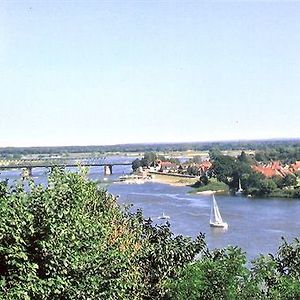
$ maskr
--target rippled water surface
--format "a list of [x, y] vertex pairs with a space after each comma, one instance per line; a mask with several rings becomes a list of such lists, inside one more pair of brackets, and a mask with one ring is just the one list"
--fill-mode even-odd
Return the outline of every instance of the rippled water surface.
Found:
[[247, 252], [249, 258], [254, 258], [260, 253], [267, 253], [276, 251], [280, 243], [281, 235], [289, 239], [299, 236], [300, 220], [299, 216], [300, 210], [300, 200], [294, 199], [257, 199], [233, 196], [216, 196], [217, 201], [224, 221], [228, 222], [229, 226], [227, 230], [216, 228], [211, 228], [209, 224], [211, 196], [190, 195], [186, 193], [190, 188], [182, 187], [174, 187], [162, 184], [152, 183], [141, 184], [143, 185], [120, 184], [114, 184], [109, 187], [109, 192], [120, 195], [119, 201], [122, 203], [132, 203], [137, 208], [142, 208], [145, 216], [152, 218], [155, 222], [160, 222], [157, 218], [163, 212], [171, 217], [170, 222], [174, 233], [186, 235], [194, 237], [200, 232], [205, 233], [208, 245], [212, 248], [216, 248], [231, 245], [237, 245]]

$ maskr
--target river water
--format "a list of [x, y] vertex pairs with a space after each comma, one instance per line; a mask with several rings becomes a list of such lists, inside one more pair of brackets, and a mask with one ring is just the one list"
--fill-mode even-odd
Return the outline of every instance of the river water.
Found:
[[[205, 233], [209, 248], [218, 248], [230, 245], [241, 247], [246, 252], [249, 259], [253, 259], [260, 254], [275, 253], [281, 242], [281, 235], [289, 241], [300, 235], [300, 199], [287, 199], [273, 198], [269, 199], [257, 198], [248, 198], [240, 196], [218, 195], [216, 197], [223, 219], [230, 225], [227, 230], [209, 227], [210, 208], [212, 197], [207, 195], [193, 195], [186, 193], [191, 189], [187, 187], [177, 187], [159, 183], [129, 184], [119, 182], [107, 184], [108, 191], [116, 195], [120, 195], [119, 200], [120, 204], [133, 204], [133, 209], [142, 208], [145, 217], [150, 217], [156, 224], [165, 222], [157, 219], [163, 212], [170, 217], [171, 228], [174, 233], [194, 237], [200, 232]], [[107, 177], [108, 181], [103, 180], [103, 167], [91, 167], [89, 177], [93, 180], [99, 180], [105, 183], [115, 179], [124, 174], [128, 174], [131, 170], [131, 166], [113, 166], [113, 175]], [[44, 168], [35, 168], [33, 172], [33, 178], [37, 184], [47, 185], [47, 174]], [[0, 180], [7, 178], [11, 184], [20, 179], [21, 170], [11, 170], [9, 171], [1, 171]], [[125, 157], [113, 157], [106, 160], [111, 161], [124, 161], [129, 159]], [[76, 167], [69, 170], [76, 171]]]

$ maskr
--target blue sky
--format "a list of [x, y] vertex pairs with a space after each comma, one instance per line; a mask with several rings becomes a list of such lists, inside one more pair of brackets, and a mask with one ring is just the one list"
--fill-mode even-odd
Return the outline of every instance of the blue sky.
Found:
[[300, 2], [257, 2], [243, 1], [239, 2], [183, 1], [0, 1], [0, 146], [86, 145], [151, 142], [173, 142], [290, 137], [299, 137], [300, 87]]

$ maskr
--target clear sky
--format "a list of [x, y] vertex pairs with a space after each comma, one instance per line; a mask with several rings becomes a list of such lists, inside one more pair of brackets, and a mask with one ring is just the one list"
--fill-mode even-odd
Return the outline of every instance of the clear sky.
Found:
[[0, 8], [0, 146], [89, 145], [146, 142], [174, 142], [287, 137], [300, 137], [300, 2], [204, 1], [45, 1], [10, 1], [1, 0]]

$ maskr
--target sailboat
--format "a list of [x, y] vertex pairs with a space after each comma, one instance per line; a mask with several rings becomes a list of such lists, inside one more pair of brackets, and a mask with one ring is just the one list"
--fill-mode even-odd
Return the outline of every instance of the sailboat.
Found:
[[226, 229], [227, 227], [228, 229], [228, 224], [222, 220], [222, 218], [216, 201], [214, 195], [213, 196], [213, 200], [211, 208], [210, 225], [210, 226], [214, 227], [218, 227]]
[[244, 191], [243, 190], [241, 187], [241, 182], [239, 178], [239, 185], [238, 189], [235, 194], [240, 194]]
[[164, 211], [161, 216], [158, 217], [158, 219], [170, 219], [170, 216], [164, 214]]

